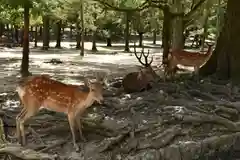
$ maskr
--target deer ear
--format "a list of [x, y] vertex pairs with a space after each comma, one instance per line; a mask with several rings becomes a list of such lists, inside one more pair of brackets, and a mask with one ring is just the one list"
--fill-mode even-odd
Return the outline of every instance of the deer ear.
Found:
[[91, 83], [89, 79], [85, 78], [84, 81], [84, 85], [86, 86], [90, 86]]

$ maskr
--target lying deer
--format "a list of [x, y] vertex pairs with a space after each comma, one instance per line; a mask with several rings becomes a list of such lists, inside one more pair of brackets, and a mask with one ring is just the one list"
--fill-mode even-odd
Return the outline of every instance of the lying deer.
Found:
[[170, 74], [171, 78], [173, 77], [176, 72], [175, 73], [174, 67], [175, 69], [178, 64], [185, 66], [189, 66], [194, 67], [194, 72], [197, 76], [198, 78], [199, 74], [199, 69], [208, 61], [212, 54], [212, 48], [213, 44], [208, 44], [208, 49], [206, 53], [207, 54], [203, 54], [198, 52], [191, 52], [183, 50], [180, 51], [178, 50], [173, 51], [169, 52], [168, 59], [168, 61], [165, 67], [164, 75]]
[[[134, 53], [139, 62], [145, 67], [139, 70], [141, 71], [137, 72], [133, 72], [126, 75], [123, 79], [122, 84], [125, 92], [130, 93], [134, 92], [138, 92], [151, 88], [151, 84], [158, 76], [153, 69], [152, 70], [151, 64], [153, 61], [153, 56], [150, 61], [149, 63], [148, 61], [149, 51], [149, 49], [147, 54], [144, 53], [144, 48], [143, 48], [141, 53], [140, 56], [138, 56], [136, 50], [136, 46], [134, 42]], [[142, 57], [143, 56], [145, 60], [145, 63], [141, 61]]]
[[24, 125], [25, 121], [39, 112], [39, 110], [43, 108], [55, 111], [56, 112], [62, 112], [67, 114], [73, 141], [74, 149], [79, 150], [76, 140], [75, 132], [77, 127], [79, 131], [80, 138], [84, 141], [86, 140], [83, 135], [81, 127], [80, 117], [85, 110], [89, 107], [96, 101], [100, 104], [102, 104], [103, 98], [103, 86], [102, 82], [98, 77], [96, 82], [91, 82], [87, 79], [87, 84], [90, 90], [86, 91], [81, 90], [74, 85], [68, 85], [58, 81], [52, 79], [48, 76], [38, 75], [25, 80], [25, 81], [17, 86], [17, 91], [23, 108], [16, 118], [17, 137], [22, 146], [26, 144]]

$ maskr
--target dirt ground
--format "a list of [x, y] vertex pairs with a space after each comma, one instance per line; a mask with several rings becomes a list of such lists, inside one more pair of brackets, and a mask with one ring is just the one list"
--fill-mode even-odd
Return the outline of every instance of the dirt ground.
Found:
[[[240, 129], [239, 124], [240, 100], [239, 93], [240, 91], [238, 86], [233, 86], [230, 82], [217, 80], [213, 77], [205, 79], [198, 83], [191, 79], [188, 75], [182, 76], [171, 82], [170, 81], [164, 82], [161, 79], [151, 90], [139, 93], [125, 94], [118, 96], [113, 95], [118, 90], [110, 85], [126, 74], [133, 71], [137, 71], [140, 66], [137, 60], [132, 53], [127, 53], [123, 52], [123, 44], [114, 44], [113, 47], [105, 47], [105, 44], [98, 44], [98, 53], [91, 53], [91, 44], [86, 42], [86, 56], [81, 59], [79, 55], [80, 51], [74, 49], [70, 49], [70, 44], [66, 42], [62, 43], [63, 49], [54, 49], [52, 48], [48, 51], [43, 51], [39, 48], [31, 49], [30, 58], [30, 71], [34, 74], [48, 74], [53, 78], [69, 84], [81, 84], [84, 77], [93, 79], [97, 72], [107, 76], [109, 86], [105, 88], [105, 101], [104, 105], [95, 105], [88, 109], [82, 118], [83, 124], [83, 131], [88, 142], [78, 142], [81, 148], [80, 152], [76, 152], [73, 147], [69, 126], [65, 115], [44, 110], [30, 120], [26, 125], [27, 139], [28, 143], [26, 147], [20, 147], [17, 143], [15, 132], [15, 120], [16, 114], [20, 112], [19, 103], [15, 90], [17, 81], [19, 77], [19, 70], [21, 62], [21, 48], [0, 48], [0, 73], [1, 71], [0, 86], [1, 91], [0, 95], [2, 114], [7, 134], [6, 138], [11, 143], [1, 146], [0, 144], [0, 157], [9, 158], [4, 153], [8, 155], [14, 155], [21, 159], [53, 159], [106, 160], [111, 159], [122, 160], [139, 160], [137, 159], [156, 160], [160, 159], [169, 160], [213, 159], [237, 159], [239, 155], [239, 145]], [[153, 46], [151, 42], [145, 41], [145, 51], [149, 50], [154, 57], [154, 61], [153, 65], [160, 77], [162, 76], [161, 68], [155, 67], [161, 63], [161, 55], [160, 42]], [[62, 62], [58, 64], [48, 63], [51, 59], [56, 59]]]

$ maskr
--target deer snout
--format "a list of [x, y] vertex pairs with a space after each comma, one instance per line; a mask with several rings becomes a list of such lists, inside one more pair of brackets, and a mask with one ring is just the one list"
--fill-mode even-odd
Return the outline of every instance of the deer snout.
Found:
[[103, 96], [101, 96], [96, 99], [96, 100], [99, 104], [103, 104], [104, 99]]

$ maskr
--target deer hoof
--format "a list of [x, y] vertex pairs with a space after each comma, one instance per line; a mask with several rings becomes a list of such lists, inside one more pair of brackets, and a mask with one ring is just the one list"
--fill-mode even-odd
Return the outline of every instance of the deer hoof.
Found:
[[80, 151], [80, 148], [75, 142], [74, 147], [75, 151], [78, 152]]

